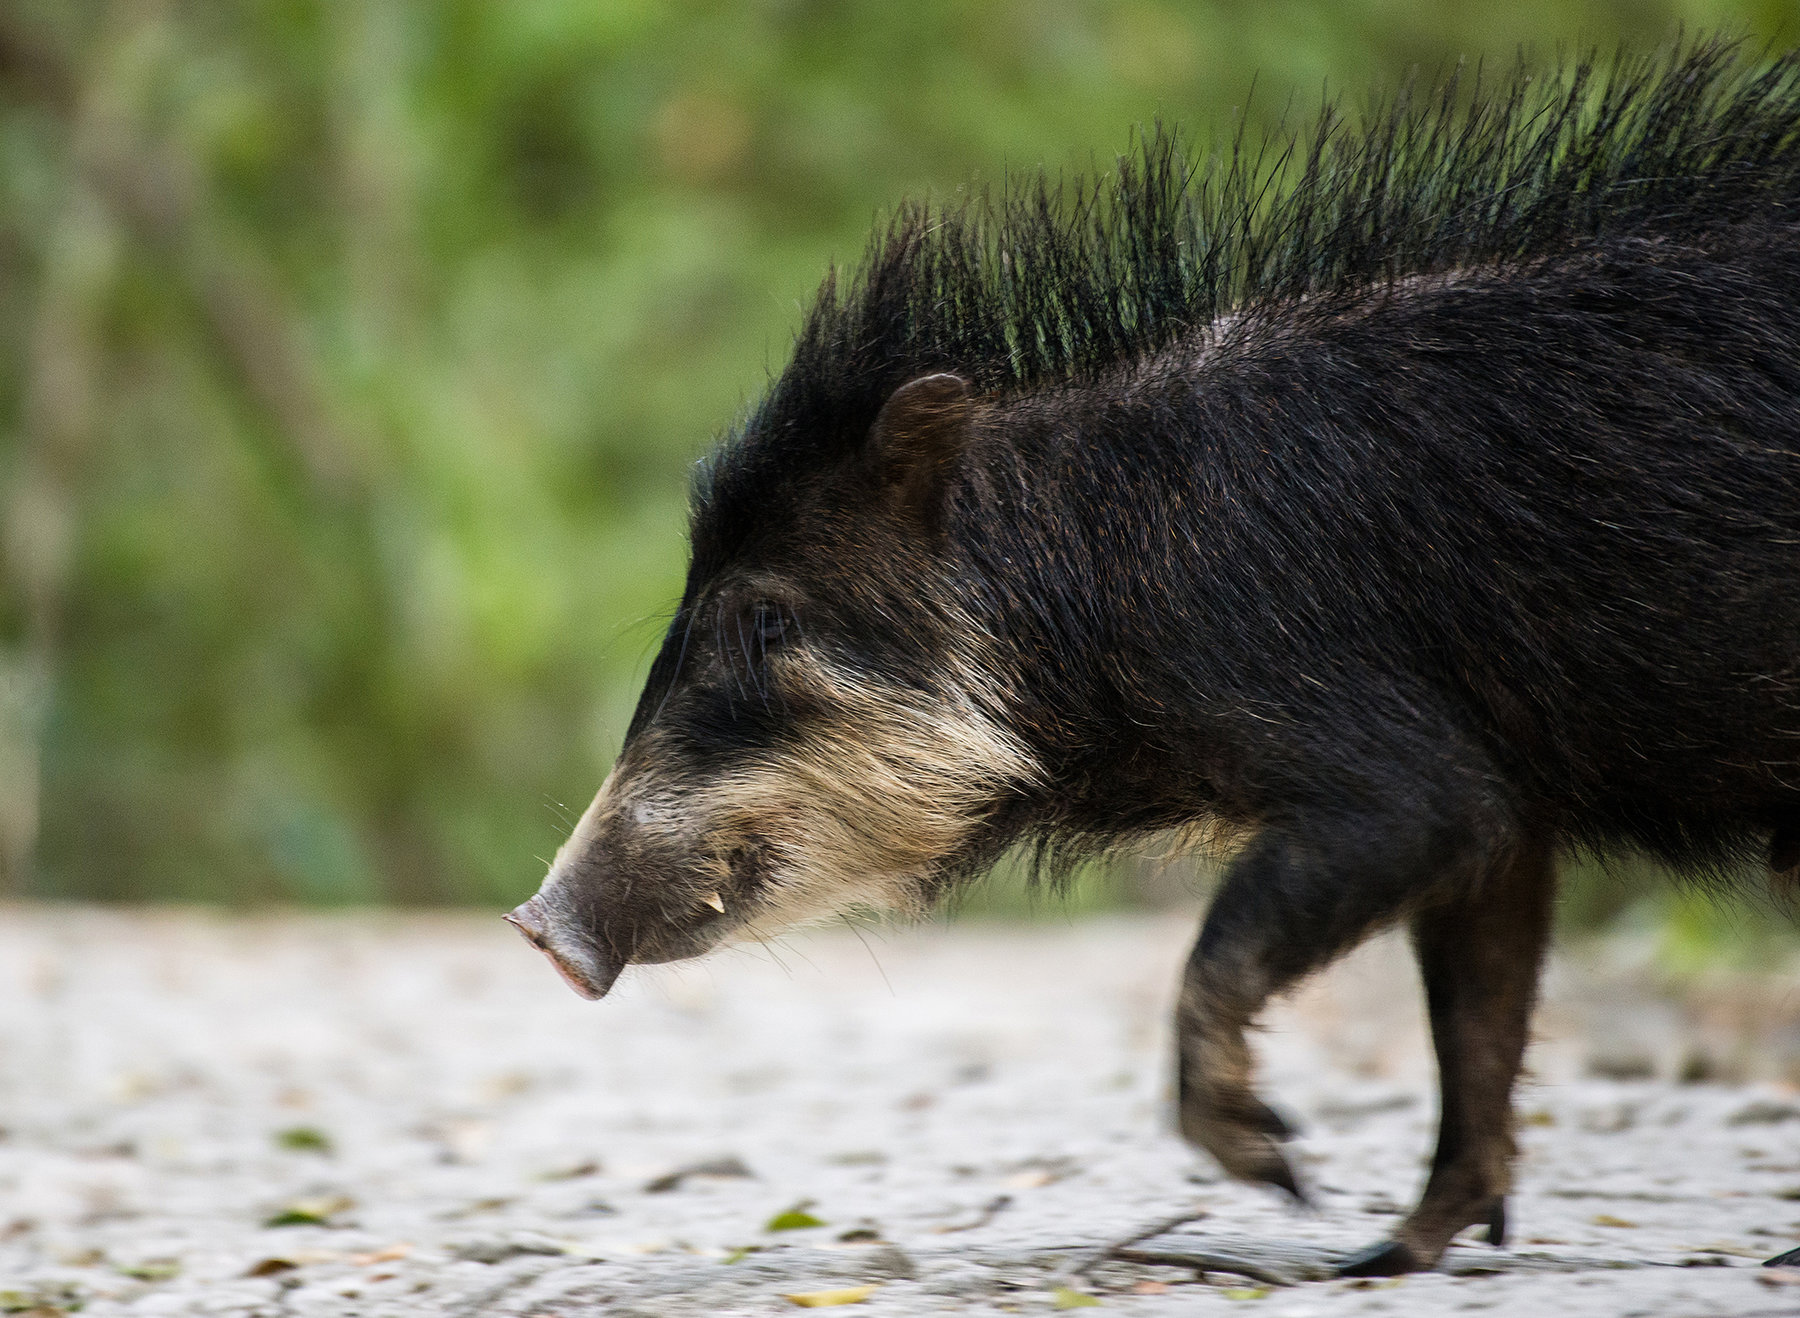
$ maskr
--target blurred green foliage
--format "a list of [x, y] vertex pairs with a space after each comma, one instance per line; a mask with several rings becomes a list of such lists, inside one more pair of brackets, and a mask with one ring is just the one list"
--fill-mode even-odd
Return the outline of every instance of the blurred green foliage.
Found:
[[604, 773], [681, 575], [687, 466], [761, 389], [828, 261], [855, 259], [873, 217], [903, 197], [1107, 159], [1158, 114], [1207, 143], [1248, 115], [1258, 124], [1315, 106], [1324, 86], [1358, 96], [1453, 61], [1722, 28], [1770, 39], [1792, 2], [1533, 0], [1489, 7], [1369, 0], [1180, 4], [1168, 0], [650, 3], [638, 0], [5, 0], [0, 23], [0, 893], [83, 897], [511, 902], [525, 893]]

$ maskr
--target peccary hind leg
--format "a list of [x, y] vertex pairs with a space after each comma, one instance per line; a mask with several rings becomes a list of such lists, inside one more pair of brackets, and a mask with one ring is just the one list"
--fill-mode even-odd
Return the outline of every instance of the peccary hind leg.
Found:
[[1419, 911], [1412, 920], [1412, 933], [1424, 982], [1440, 1075], [1441, 1111], [1438, 1143], [1422, 1199], [1392, 1238], [1366, 1250], [1341, 1265], [1341, 1275], [1388, 1275], [1431, 1266], [1458, 1231], [1472, 1224], [1486, 1223], [1491, 1244], [1504, 1244], [1505, 1205], [1514, 1153], [1511, 1094], [1525, 1046], [1540, 966], [1550, 927], [1554, 884], [1553, 858], [1547, 844], [1521, 845], [1472, 892]]
[[1210, 909], [1185, 971], [1177, 1013], [1179, 1125], [1184, 1138], [1212, 1155], [1227, 1172], [1242, 1179], [1266, 1183], [1303, 1200], [1303, 1192], [1279, 1147], [1288, 1127], [1252, 1090], [1252, 1059], [1244, 1033], [1266, 1001], [1326, 964], [1370, 933], [1429, 903], [1470, 895], [1498, 856], [1511, 853], [1513, 840], [1502, 811], [1467, 806], [1449, 810], [1440, 802], [1435, 810], [1310, 821], [1307, 827], [1270, 828], [1232, 863]]

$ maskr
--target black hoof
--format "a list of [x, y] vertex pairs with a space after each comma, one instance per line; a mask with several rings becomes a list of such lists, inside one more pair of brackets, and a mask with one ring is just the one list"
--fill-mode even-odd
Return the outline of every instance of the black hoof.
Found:
[[1501, 1248], [1505, 1244], [1507, 1227], [1506, 1202], [1504, 1197], [1496, 1197], [1492, 1204], [1487, 1221], [1486, 1242], [1493, 1246]]
[[1399, 1241], [1384, 1241], [1357, 1253], [1338, 1265], [1336, 1272], [1337, 1277], [1371, 1277], [1392, 1276], [1419, 1270], [1419, 1262], [1411, 1249]]
[[1769, 1267], [1800, 1267], [1800, 1247], [1777, 1255], [1766, 1260], [1763, 1265]]
[[1252, 1099], [1252, 1105], [1243, 1113], [1248, 1125], [1280, 1141], [1292, 1140], [1300, 1131], [1297, 1124], [1292, 1118], [1263, 1102]]
[[1270, 1149], [1272, 1156], [1257, 1172], [1255, 1179], [1286, 1194], [1300, 1207], [1309, 1209], [1313, 1207], [1312, 1201], [1297, 1179], [1290, 1165], [1280, 1153]]

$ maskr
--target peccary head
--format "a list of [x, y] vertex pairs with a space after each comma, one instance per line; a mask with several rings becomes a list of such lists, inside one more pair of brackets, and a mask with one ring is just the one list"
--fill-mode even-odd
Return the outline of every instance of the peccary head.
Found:
[[690, 570], [680, 607], [653, 666], [616, 765], [556, 858], [538, 894], [507, 916], [584, 997], [602, 997], [624, 965], [689, 958], [729, 938], [752, 938], [852, 907], [920, 910], [955, 876], [986, 859], [999, 843], [993, 821], [1035, 778], [1033, 755], [1004, 724], [1005, 676], [970, 605], [971, 583], [945, 534], [946, 502], [965, 452], [983, 427], [983, 408], [962, 377], [935, 373], [901, 384], [855, 433], [782, 440], [795, 423], [768, 407], [704, 469], [696, 488]]

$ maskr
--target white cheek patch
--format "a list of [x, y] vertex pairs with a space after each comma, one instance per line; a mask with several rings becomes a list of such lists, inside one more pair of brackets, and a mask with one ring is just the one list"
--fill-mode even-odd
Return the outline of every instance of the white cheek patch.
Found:
[[765, 906], [742, 932], [754, 937], [858, 906], [914, 914], [921, 905], [920, 881], [936, 863], [958, 852], [999, 801], [1037, 780], [1041, 770], [1023, 745], [967, 695], [955, 691], [936, 698], [883, 686], [816, 662], [804, 676], [810, 690], [828, 695], [829, 720], [805, 729], [797, 742], [705, 791], [703, 812], [731, 833], [753, 833], [768, 846]]

